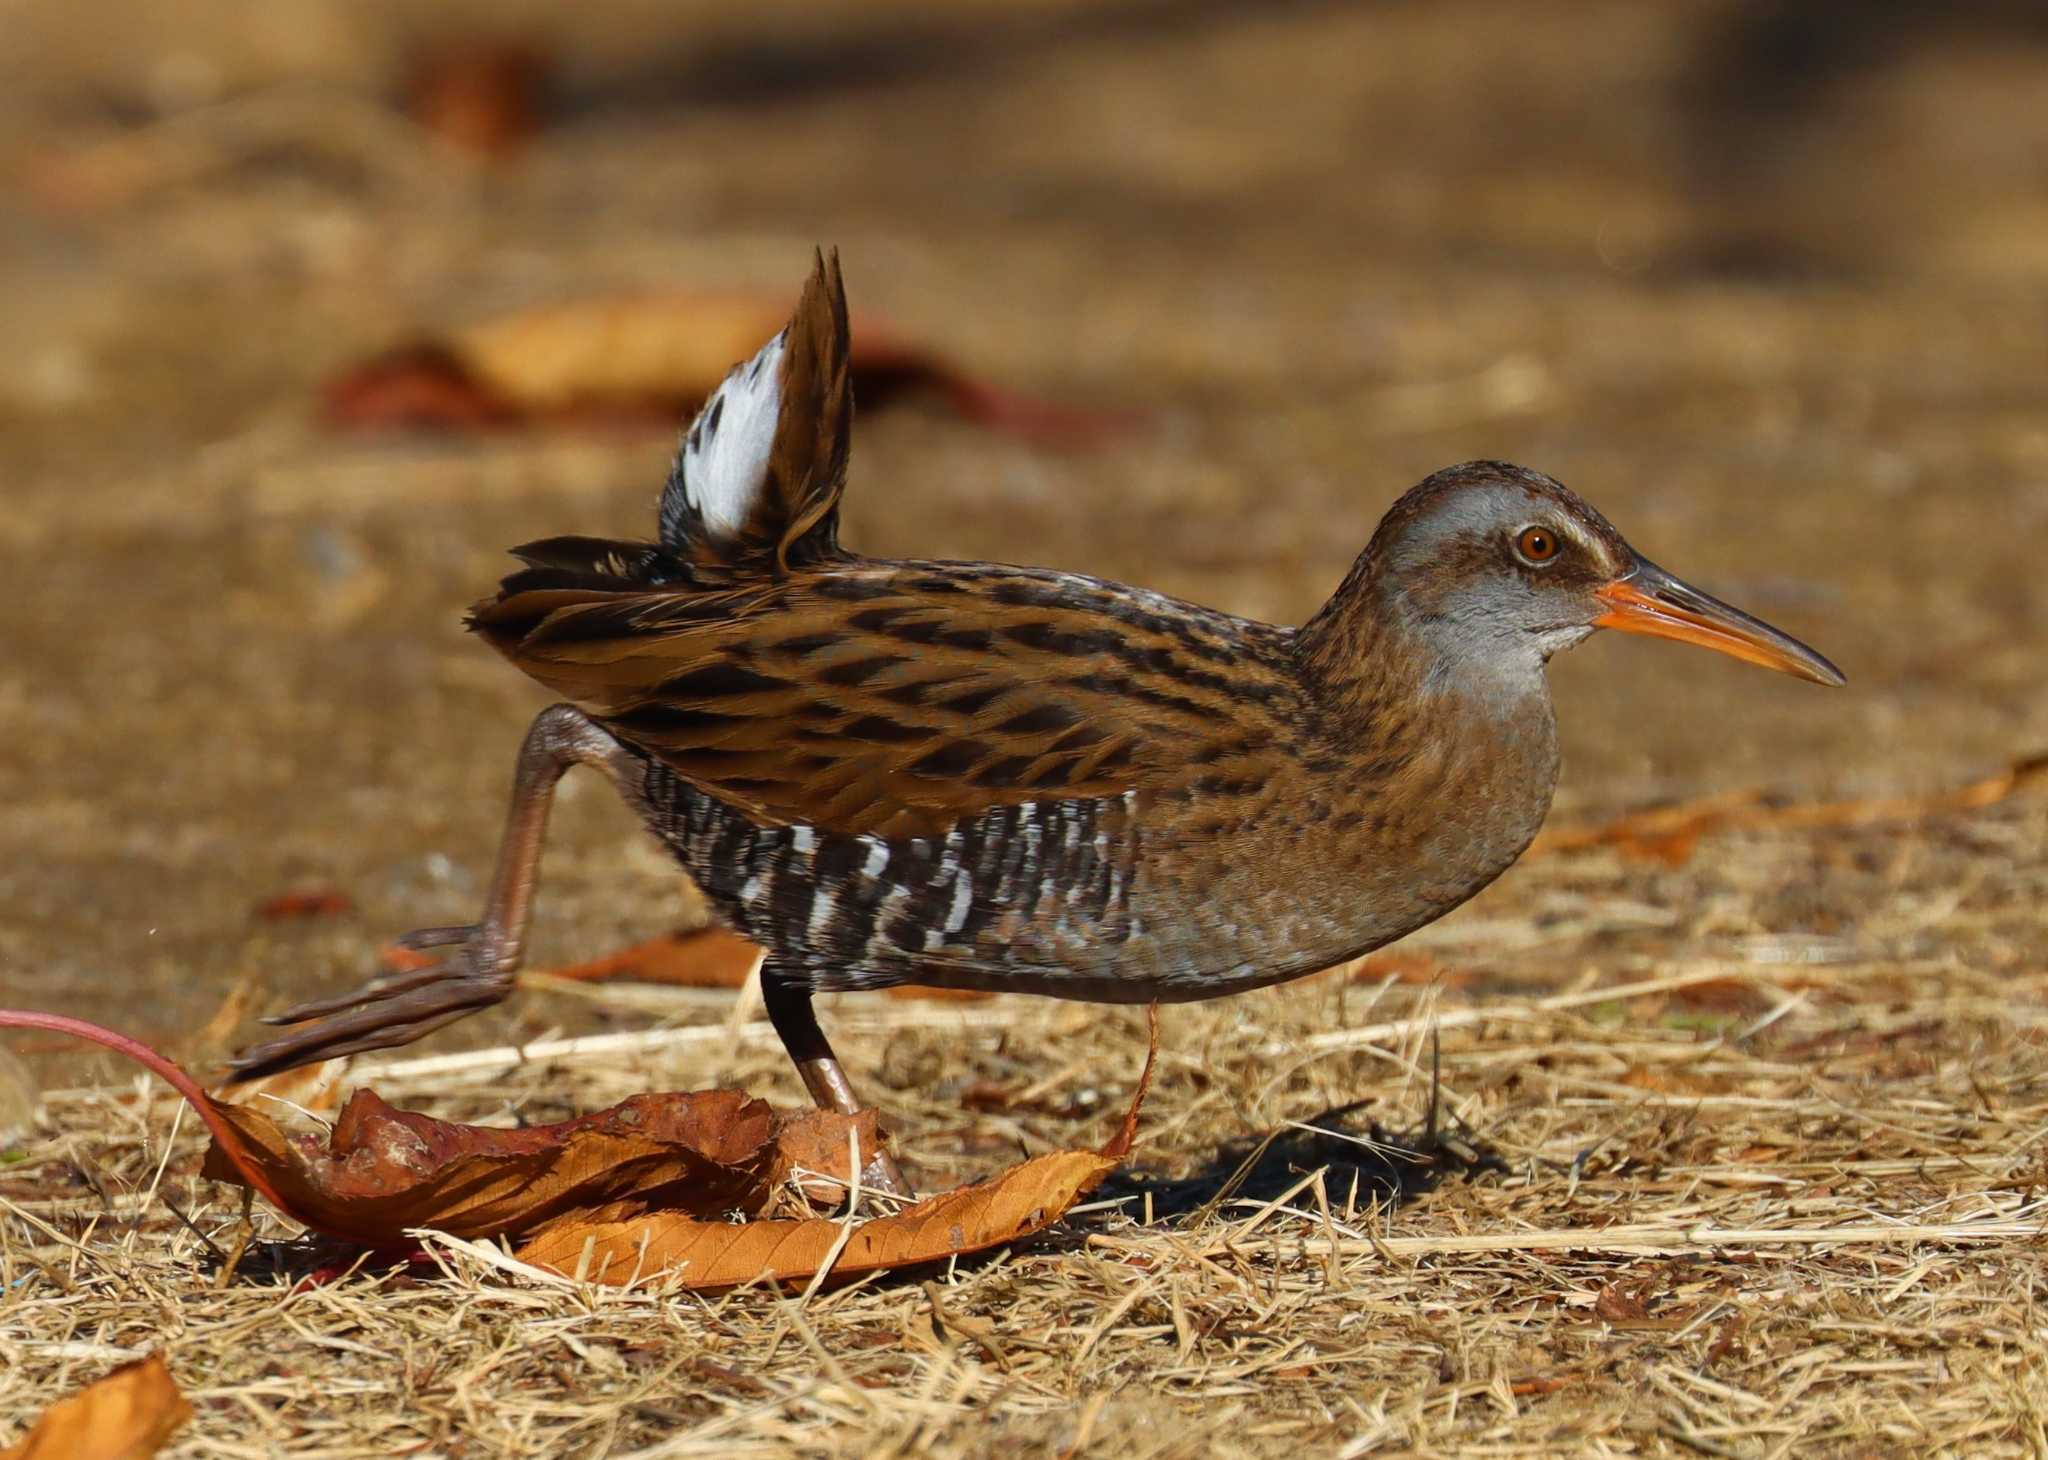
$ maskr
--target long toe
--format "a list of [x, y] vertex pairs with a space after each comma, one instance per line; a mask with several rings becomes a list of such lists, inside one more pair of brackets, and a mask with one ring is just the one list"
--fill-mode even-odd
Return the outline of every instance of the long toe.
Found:
[[410, 976], [403, 990], [360, 991], [359, 1002], [341, 1001], [343, 1011], [304, 1025], [291, 1033], [243, 1052], [230, 1063], [230, 1082], [245, 1081], [325, 1059], [409, 1043], [454, 1020], [502, 1001], [511, 988], [512, 979], [497, 975], [478, 975], [441, 969]]
[[393, 941], [396, 946], [413, 951], [473, 943], [483, 931], [479, 924], [465, 924], [417, 929], [399, 936]]
[[379, 975], [345, 993], [300, 1003], [276, 1014], [264, 1016], [261, 1022], [275, 1026], [292, 1025], [388, 1001], [447, 980], [472, 976], [468, 970], [437, 963], [420, 969], [407, 970]]

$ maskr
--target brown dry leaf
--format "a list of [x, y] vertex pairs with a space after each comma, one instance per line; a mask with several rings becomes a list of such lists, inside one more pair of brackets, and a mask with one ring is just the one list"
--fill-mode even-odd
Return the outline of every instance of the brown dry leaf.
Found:
[[1729, 1013], [1740, 1013], [1760, 1010], [1769, 1001], [1753, 981], [1741, 978], [1713, 978], [1701, 980], [1671, 991], [1672, 1001], [1696, 1010]]
[[900, 1000], [944, 1002], [979, 1002], [995, 997], [992, 993], [982, 990], [904, 985], [890, 986], [885, 992], [888, 997]]
[[544, 94], [552, 67], [548, 55], [532, 46], [493, 37], [473, 36], [432, 46], [414, 57], [405, 89], [405, 109], [415, 122], [454, 150], [490, 161], [504, 160], [525, 150], [541, 126]]
[[[842, 1234], [842, 1223], [827, 1218], [775, 1219], [737, 1223], [698, 1220], [670, 1211], [626, 1221], [556, 1223], [525, 1244], [517, 1254], [525, 1262], [598, 1281], [620, 1284], [657, 1271], [677, 1271], [691, 1289], [726, 1288], [761, 1279], [807, 1281], [831, 1255]], [[1014, 1166], [990, 1181], [947, 1192], [855, 1227], [831, 1270], [835, 1278], [929, 1262], [993, 1247], [1036, 1232], [1053, 1222], [1119, 1164], [1119, 1159], [1088, 1151], [1060, 1151]]]
[[[507, 1130], [468, 1126], [395, 1110], [372, 1092], [360, 1089], [348, 1102], [324, 1144], [317, 1136], [289, 1136], [265, 1114], [243, 1107], [215, 1105], [254, 1154], [273, 1202], [295, 1219], [324, 1233], [376, 1247], [398, 1244], [409, 1228], [428, 1227], [465, 1237], [525, 1235], [569, 1214], [620, 1219], [659, 1209], [707, 1215], [764, 1208], [780, 1171], [775, 1145], [782, 1123], [768, 1104], [731, 1090], [637, 1096], [607, 1110], [553, 1125]], [[202, 1171], [211, 1179], [257, 1185], [215, 1142]]]
[[1955, 789], [1923, 795], [1813, 803], [1773, 804], [1758, 789], [1739, 790], [1586, 825], [1561, 827], [1539, 835], [1528, 851], [1532, 856], [1614, 845], [1627, 854], [1682, 865], [1703, 835], [1722, 830], [1773, 827], [1795, 828], [1852, 826], [1891, 821], [1912, 821], [1946, 813], [1978, 809], [1997, 803], [2037, 781], [2048, 779], [2048, 753], [2018, 759], [1998, 773]]
[[664, 1211], [628, 1221], [560, 1221], [534, 1237], [516, 1254], [521, 1260], [569, 1275], [618, 1284], [659, 1272], [675, 1272], [693, 1290], [728, 1288], [759, 1280], [809, 1281], [829, 1262], [831, 1278], [846, 1279], [870, 1271], [917, 1265], [1003, 1245], [1048, 1227], [1122, 1162], [1135, 1139], [1138, 1115], [1151, 1078], [1157, 1050], [1157, 1011], [1153, 1008], [1147, 1058], [1134, 1097], [1116, 1134], [1099, 1151], [1067, 1150], [1044, 1155], [1014, 1166], [985, 1182], [947, 1192], [851, 1228], [831, 1219], [707, 1222]]
[[[750, 358], [787, 320], [791, 303], [785, 298], [741, 293], [681, 292], [667, 294], [589, 299], [533, 309], [389, 350], [329, 380], [324, 393], [324, 417], [336, 428], [434, 428], [462, 430], [548, 421], [652, 420], [668, 426], [703, 403], [735, 363]], [[1053, 406], [975, 379], [931, 350], [910, 344], [878, 318], [855, 315], [851, 362], [856, 397], [865, 410], [904, 390], [927, 390], [943, 396], [963, 418], [1053, 444], [1079, 444], [1130, 423], [1104, 413]]]
[[690, 932], [664, 935], [602, 957], [548, 971], [553, 978], [592, 983], [623, 979], [695, 988], [739, 989], [761, 956], [760, 947], [718, 926]]
[[1721, 793], [1694, 801], [1634, 813], [1588, 825], [1559, 827], [1540, 834], [1528, 849], [1531, 856], [1580, 850], [1613, 845], [1629, 855], [1650, 857], [1673, 865], [1681, 864], [1701, 835], [1730, 825], [1738, 813], [1755, 810], [1762, 802], [1762, 792], [1754, 788]]
[[23, 1439], [0, 1454], [0, 1460], [143, 1460], [154, 1455], [192, 1416], [192, 1408], [174, 1383], [160, 1353], [123, 1365], [82, 1390], [51, 1405]]
[[850, 1151], [857, 1148], [863, 1165], [880, 1149], [882, 1139], [876, 1111], [867, 1109], [850, 1116], [820, 1111], [782, 1112], [778, 1117], [777, 1135], [769, 1179], [770, 1187], [778, 1187], [785, 1181], [797, 1181], [806, 1201], [815, 1207], [834, 1207], [846, 1200], [851, 1169]]
[[254, 917], [266, 921], [283, 921], [306, 920], [338, 916], [353, 911], [354, 904], [347, 894], [332, 886], [315, 886], [290, 890], [259, 902], [253, 910]]
[[417, 972], [436, 965], [440, 960], [438, 954], [411, 949], [392, 942], [380, 949], [377, 956], [381, 967], [388, 972]]
[[1607, 1322], [1616, 1325], [1638, 1325], [1651, 1317], [1646, 1298], [1639, 1282], [1625, 1282], [1608, 1283], [1600, 1289], [1595, 1300], [1595, 1314]]
[[[599, 958], [549, 970], [550, 977], [581, 982], [600, 982], [622, 979], [693, 988], [739, 989], [761, 955], [761, 948], [727, 929], [714, 927], [664, 935]], [[898, 999], [949, 1001], [979, 1001], [993, 996], [982, 991], [896, 986], [885, 992]]]

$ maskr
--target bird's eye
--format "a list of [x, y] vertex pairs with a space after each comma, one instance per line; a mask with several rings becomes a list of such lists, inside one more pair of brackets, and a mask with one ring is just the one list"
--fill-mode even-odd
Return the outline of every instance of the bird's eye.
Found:
[[1518, 535], [1515, 542], [1516, 551], [1524, 561], [1536, 565], [1546, 564], [1555, 558], [1559, 549], [1559, 540], [1555, 533], [1541, 526], [1530, 526], [1523, 529]]

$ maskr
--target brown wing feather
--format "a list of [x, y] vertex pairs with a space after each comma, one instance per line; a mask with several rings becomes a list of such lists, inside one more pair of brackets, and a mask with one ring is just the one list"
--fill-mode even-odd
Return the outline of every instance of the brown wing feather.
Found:
[[581, 706], [702, 789], [767, 824], [801, 823], [851, 834], [932, 835], [993, 806], [1045, 799], [1113, 796], [1247, 774], [1298, 696], [1284, 631], [1079, 576], [972, 564], [841, 561], [826, 568], [722, 591], [520, 587], [476, 608], [472, 624], [521, 669]]

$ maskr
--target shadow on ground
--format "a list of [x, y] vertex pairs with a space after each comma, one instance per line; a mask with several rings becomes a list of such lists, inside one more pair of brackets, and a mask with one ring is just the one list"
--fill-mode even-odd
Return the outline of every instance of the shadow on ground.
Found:
[[1332, 1215], [1368, 1207], [1393, 1208], [1431, 1191], [1447, 1177], [1506, 1169], [1500, 1156], [1463, 1133], [1444, 1130], [1435, 1116], [1418, 1127], [1396, 1131], [1355, 1119], [1366, 1102], [1328, 1108], [1306, 1120], [1224, 1144], [1190, 1176], [1168, 1179], [1135, 1169], [1116, 1172], [1101, 1187], [1102, 1198], [1135, 1198], [1130, 1214], [1142, 1216], [1148, 1198], [1152, 1223], [1206, 1215], [1232, 1202], [1264, 1204], [1299, 1191], [1299, 1205], [1315, 1206], [1312, 1177], [1319, 1171]]

